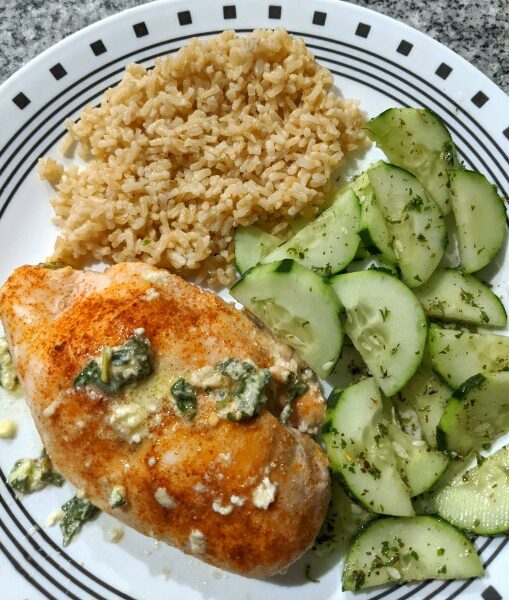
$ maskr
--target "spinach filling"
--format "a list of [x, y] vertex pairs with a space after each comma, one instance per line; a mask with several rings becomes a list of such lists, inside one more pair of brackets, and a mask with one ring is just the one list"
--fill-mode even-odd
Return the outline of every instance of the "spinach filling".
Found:
[[289, 402], [293, 402], [297, 398], [305, 394], [309, 390], [309, 385], [303, 380], [294, 372], [290, 371], [286, 381], [286, 384], [289, 397]]
[[136, 336], [127, 340], [122, 346], [104, 349], [100, 359], [92, 359], [75, 378], [73, 383], [75, 387], [82, 389], [88, 386], [94, 386], [108, 394], [117, 394], [119, 390], [127, 385], [138, 382], [152, 374], [153, 367], [149, 341], [142, 337]]
[[220, 417], [235, 421], [241, 421], [249, 419], [259, 414], [263, 406], [267, 401], [266, 389], [271, 379], [270, 372], [266, 369], [259, 369], [252, 361], [239, 361], [233, 357], [218, 363], [215, 369], [229, 380], [229, 386], [218, 390], [218, 394], [220, 398], [218, 405]]
[[64, 516], [60, 524], [60, 526], [63, 536], [63, 545], [67, 546], [73, 538], [81, 529], [84, 523], [94, 518], [100, 512], [98, 508], [92, 504], [89, 500], [75, 496], [61, 506]]
[[185, 417], [191, 420], [197, 415], [197, 398], [195, 388], [183, 378], [178, 378], [171, 388], [171, 393], [175, 400], [178, 410], [183, 413]]
[[51, 461], [44, 448], [39, 458], [35, 459], [20, 459], [16, 461], [8, 477], [8, 482], [11, 487], [22, 494], [29, 494], [40, 490], [44, 488], [48, 485], [53, 485], [61, 487], [65, 481], [63, 477], [54, 470], [54, 469]]
[[[214, 370], [222, 377], [216, 382], [207, 383], [213, 378], [208, 374], [204, 382], [193, 385], [180, 376], [171, 388], [171, 393], [180, 412], [187, 418], [191, 420], [196, 417], [198, 406], [196, 388], [203, 388], [207, 394], [213, 392], [217, 399], [218, 417], [234, 421], [242, 421], [250, 419], [258, 415], [268, 398], [266, 393], [267, 387], [272, 379], [269, 370], [258, 368], [256, 364], [249, 360], [241, 361], [235, 358], [228, 358], [216, 364]], [[296, 399], [307, 392], [310, 386], [294, 372], [290, 372], [285, 383], [288, 395], [288, 405]]]

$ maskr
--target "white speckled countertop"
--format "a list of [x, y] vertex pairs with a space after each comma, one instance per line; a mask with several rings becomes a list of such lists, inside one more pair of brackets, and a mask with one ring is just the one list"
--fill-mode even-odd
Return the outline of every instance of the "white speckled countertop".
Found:
[[[509, 9], [508, 0], [353, 0], [354, 4], [362, 5], [402, 21], [430, 35], [462, 56], [481, 70], [505, 91], [509, 91]], [[143, 4], [143, 0], [0, 0], [0, 82], [7, 78], [24, 64], [48, 47], [70, 34], [92, 23], [112, 14], [137, 5]]]

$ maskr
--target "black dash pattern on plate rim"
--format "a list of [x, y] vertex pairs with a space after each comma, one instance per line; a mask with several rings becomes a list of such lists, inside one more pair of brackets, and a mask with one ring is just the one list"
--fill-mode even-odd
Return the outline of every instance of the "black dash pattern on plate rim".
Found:
[[324, 26], [326, 21], [327, 15], [328, 14], [320, 11], [315, 11], [313, 15], [313, 18], [312, 23], [315, 25]]
[[61, 63], [57, 63], [49, 69], [50, 72], [56, 80], [60, 80], [61, 79], [66, 75], [67, 75], [67, 71], [66, 70]]
[[104, 43], [101, 39], [91, 42], [90, 47], [94, 55], [98, 56], [107, 52], [107, 49]]
[[147, 26], [145, 22], [140, 22], [133, 25], [133, 29], [136, 36], [138, 38], [148, 35], [148, 30]]

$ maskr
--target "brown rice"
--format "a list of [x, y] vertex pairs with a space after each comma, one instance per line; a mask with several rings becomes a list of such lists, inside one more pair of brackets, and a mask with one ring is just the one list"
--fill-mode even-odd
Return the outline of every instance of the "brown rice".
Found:
[[284, 31], [257, 31], [241, 38], [229, 30], [210, 40], [192, 40], [175, 55], [158, 60], [151, 71], [138, 64], [129, 64], [121, 82], [106, 92], [99, 107], [86, 107], [76, 122], [66, 122], [68, 132], [60, 148], [64, 153], [77, 141], [79, 155], [87, 158], [87, 165], [81, 169], [74, 165], [64, 170], [54, 159], [40, 159], [40, 175], [54, 184], [57, 192], [52, 201], [59, 232], [55, 248], [55, 258], [73, 265], [90, 258], [114, 262], [140, 260], [197, 278], [215, 286], [230, 284], [234, 276], [232, 242], [234, 227], [258, 222], [265, 229], [284, 237], [295, 215], [313, 216], [324, 199], [324, 185], [345, 154], [364, 143], [363, 120], [356, 100], [343, 100], [332, 91], [333, 80], [329, 71], [318, 64], [302, 40], [294, 38]]

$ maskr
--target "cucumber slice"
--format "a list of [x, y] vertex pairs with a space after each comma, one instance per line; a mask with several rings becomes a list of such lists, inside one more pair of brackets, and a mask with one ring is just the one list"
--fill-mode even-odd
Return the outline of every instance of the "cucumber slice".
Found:
[[404, 408], [412, 408], [418, 420], [420, 428], [425, 439], [432, 448], [436, 448], [437, 444], [436, 437], [436, 429], [443, 413], [445, 407], [453, 391], [435, 375], [427, 361], [423, 361], [410, 381], [401, 391], [395, 402], [396, 407], [399, 413]]
[[471, 451], [490, 443], [497, 437], [509, 429], [509, 371], [487, 375], [478, 374], [465, 381], [454, 393], [448, 402], [437, 429], [437, 440], [439, 448], [455, 452], [462, 456], [466, 456]]
[[426, 109], [406, 108], [392, 108], [382, 113], [367, 123], [366, 128], [369, 137], [379, 145], [391, 162], [409, 171], [415, 175], [433, 198], [444, 215], [449, 214], [451, 207], [449, 185], [449, 170], [457, 168], [458, 164], [454, 145], [450, 133], [438, 116]]
[[421, 361], [427, 333], [427, 321], [421, 307], [411, 291], [395, 277], [375, 270], [339, 275], [331, 279], [331, 284], [347, 312], [345, 327], [347, 333], [385, 394], [390, 396], [397, 392], [409, 381]]
[[435, 503], [439, 514], [452, 524], [459, 528], [473, 533], [485, 535], [494, 535], [509, 532], [509, 447], [506, 446], [483, 460], [482, 464], [457, 477], [447, 486], [440, 490], [436, 496]]
[[316, 216], [307, 216], [300, 214], [294, 218], [290, 224], [290, 229], [293, 235], [294, 235], [306, 226], [313, 221]]
[[433, 490], [416, 497], [412, 500], [415, 513], [419, 516], [430, 515], [436, 515], [438, 512], [435, 501], [435, 496]]
[[334, 387], [339, 387], [343, 389], [369, 376], [369, 371], [362, 358], [349, 339], [345, 338], [342, 348], [340, 357], [335, 367], [333, 372], [328, 379], [328, 383]]
[[379, 206], [394, 238], [393, 246], [401, 272], [403, 281], [410, 287], [416, 287], [428, 280], [440, 262], [447, 245], [447, 234], [444, 219], [437, 205], [427, 194], [424, 188], [411, 173], [393, 165], [383, 163], [367, 172]]
[[343, 575], [343, 591], [354, 591], [390, 583], [398, 583], [429, 579], [449, 579], [477, 577], [483, 575], [483, 567], [472, 542], [461, 532], [443, 520], [433, 516], [421, 516], [410, 518], [387, 518], [379, 519], [368, 525], [358, 536], [347, 555]]
[[299, 231], [283, 244], [276, 248], [263, 259], [264, 264], [289, 258], [321, 274], [331, 274], [343, 270], [346, 266], [355, 256], [360, 240], [358, 233], [360, 217], [360, 208], [358, 198], [352, 190], [348, 189], [339, 195], [332, 205], [313, 221]]
[[436, 501], [437, 491], [448, 485], [461, 473], [463, 473], [472, 462], [473, 458], [473, 454], [469, 454], [466, 458], [455, 457], [450, 460], [446, 469], [440, 478], [436, 482], [431, 490], [412, 499], [414, 509], [417, 515], [421, 515], [425, 514], [429, 515], [438, 513], [438, 509], [436, 505]]
[[414, 290], [415, 294], [423, 306], [426, 314], [435, 318], [463, 322], [485, 327], [505, 327], [507, 320], [506, 311], [501, 301], [491, 290], [472, 275], [462, 273], [458, 270], [449, 268], [437, 271], [427, 283]]
[[355, 255], [354, 260], [359, 260], [366, 259], [371, 257], [371, 255], [364, 247], [362, 243], [362, 241], [360, 241], [360, 242]]
[[506, 234], [506, 214], [504, 202], [497, 192], [496, 188], [480, 173], [466, 170], [456, 172], [451, 175], [451, 186], [454, 214], [457, 226], [458, 244], [461, 264], [465, 272], [469, 273], [476, 272], [490, 263], [500, 251]]
[[235, 230], [234, 239], [235, 254], [237, 269], [241, 274], [257, 264], [272, 250], [282, 242], [278, 237], [264, 231], [255, 226], [239, 227]]
[[396, 277], [398, 276], [398, 272], [394, 264], [385, 260], [384, 258], [375, 256], [369, 256], [369, 257], [352, 261], [346, 268], [346, 272], [355, 272], [369, 270], [375, 270], [387, 273]]
[[327, 453], [330, 459], [332, 470], [341, 478], [349, 492], [363, 507], [372, 512], [402, 516], [410, 516], [414, 514], [409, 494], [409, 490], [400, 475], [392, 442], [388, 435], [388, 421], [384, 415], [381, 395], [373, 378], [368, 378], [343, 390], [334, 390], [328, 401], [329, 406], [322, 431]]
[[364, 173], [352, 182], [351, 187], [356, 194], [359, 200], [361, 209], [360, 218], [359, 234], [363, 247], [372, 254], [380, 254], [388, 261], [392, 263], [396, 263], [396, 256], [393, 249], [393, 237], [388, 228], [381, 210], [376, 201], [373, 189], [370, 184], [368, 174]]
[[464, 458], [458, 456], [450, 459], [447, 467], [435, 484], [431, 490], [412, 499], [412, 504], [417, 515], [436, 515], [438, 512], [436, 501], [437, 491], [450, 484], [460, 473], [464, 473], [474, 458], [474, 454], [472, 453]]
[[294, 348], [301, 357], [321, 378], [329, 375], [338, 359], [341, 350], [343, 335], [343, 329], [340, 318], [341, 305], [333, 291], [318, 275], [292, 260], [287, 259], [282, 261], [255, 267], [246, 273], [243, 278], [232, 287], [230, 294], [261, 320], [264, 324], [284, 341]]
[[415, 439], [403, 431], [393, 423], [389, 423], [388, 428], [389, 437], [391, 438], [400, 472], [403, 479], [408, 486], [412, 497], [419, 495], [428, 490], [431, 489], [444, 472], [449, 462], [446, 456], [441, 452], [430, 449], [425, 441]]
[[429, 327], [428, 342], [428, 349], [435, 371], [454, 389], [458, 388], [462, 383], [472, 376], [478, 373], [488, 373], [509, 370], [509, 337], [490, 334], [477, 334], [451, 329], [445, 329], [434, 324]]
[[313, 547], [313, 551], [319, 556], [323, 556], [335, 552], [343, 554], [347, 551], [355, 536], [361, 527], [377, 516], [373, 513], [369, 512], [365, 510], [350, 498], [338, 481], [332, 478], [331, 487], [331, 499], [325, 521], [317, 538]]

